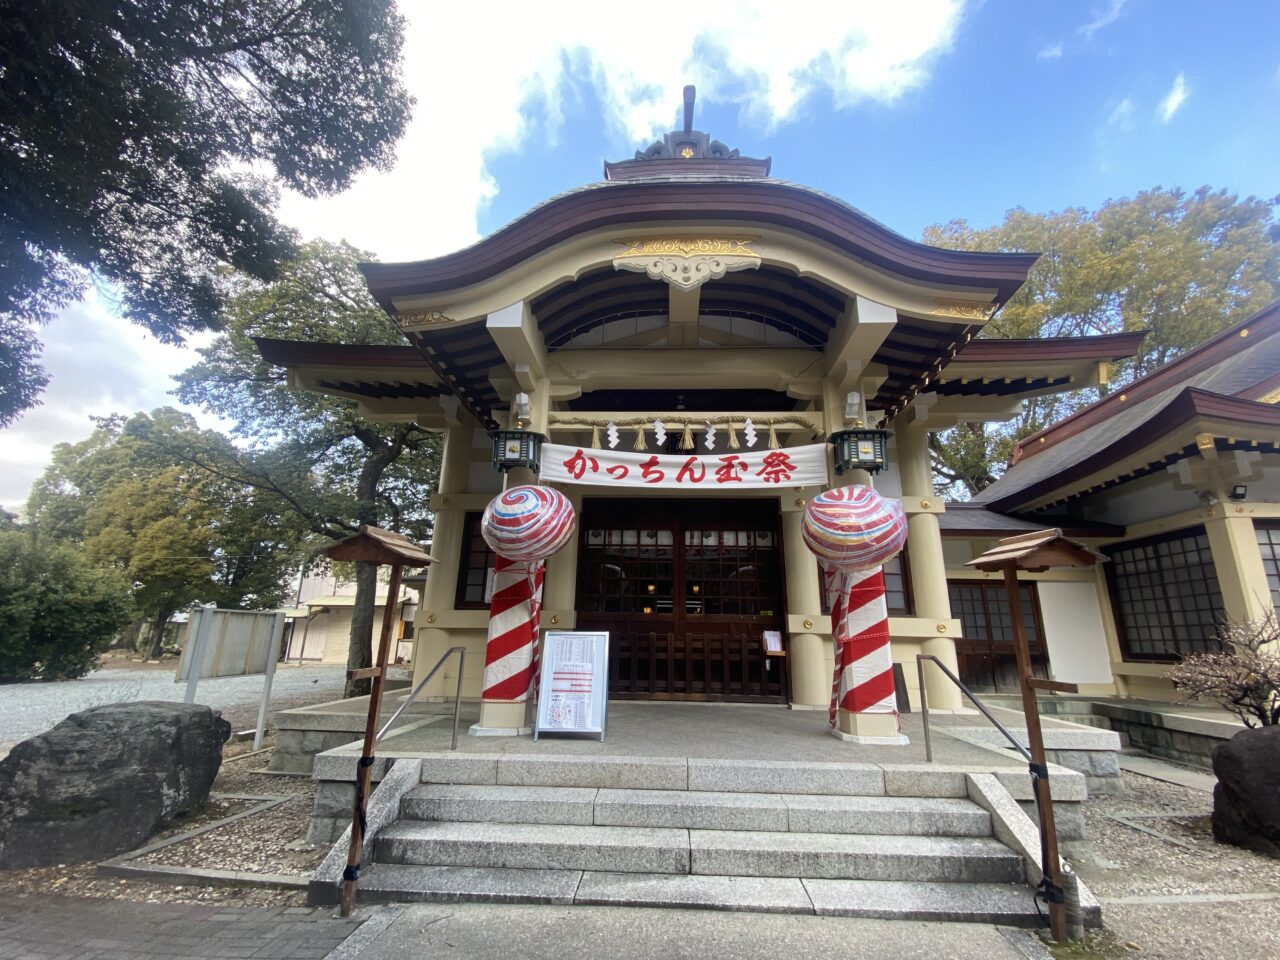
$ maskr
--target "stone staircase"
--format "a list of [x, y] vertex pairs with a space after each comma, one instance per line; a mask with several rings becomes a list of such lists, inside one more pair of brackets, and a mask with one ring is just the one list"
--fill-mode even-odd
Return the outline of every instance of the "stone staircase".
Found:
[[[892, 775], [874, 764], [857, 764], [583, 756], [453, 755], [422, 759], [420, 773], [380, 801], [394, 803], [367, 849], [359, 887], [361, 901], [470, 901], [691, 907], [923, 920], [952, 920], [1039, 926], [1023, 858], [993, 836], [992, 814], [966, 795], [964, 773], [940, 769]], [[316, 882], [312, 899], [331, 900], [337, 885]]]

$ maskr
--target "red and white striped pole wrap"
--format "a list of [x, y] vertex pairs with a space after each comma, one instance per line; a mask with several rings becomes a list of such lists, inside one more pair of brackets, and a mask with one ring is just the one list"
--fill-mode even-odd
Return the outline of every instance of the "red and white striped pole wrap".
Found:
[[482, 691], [483, 700], [524, 702], [535, 692], [545, 561], [571, 539], [577, 524], [571, 503], [561, 492], [546, 486], [522, 485], [506, 490], [487, 505], [481, 522], [482, 537], [496, 554], [493, 595], [491, 601]]
[[832, 622], [834, 665], [829, 720], [835, 726], [840, 708], [853, 713], [897, 713], [882, 564], [900, 551], [906, 539], [906, 517], [898, 502], [884, 499], [869, 487], [854, 485], [821, 493], [807, 503], [802, 531], [805, 541], [821, 562]]
[[839, 708], [854, 713], [897, 713], [886, 599], [882, 567], [867, 571], [843, 572], [824, 567], [824, 577], [828, 585], [835, 644], [832, 694], [829, 709], [829, 723], [835, 726]]
[[483, 698], [488, 700], [526, 701], [532, 691], [537, 670], [537, 650], [542, 589], [545, 570], [545, 560], [520, 561], [497, 555], [495, 562], [494, 587], [491, 601], [483, 680]]

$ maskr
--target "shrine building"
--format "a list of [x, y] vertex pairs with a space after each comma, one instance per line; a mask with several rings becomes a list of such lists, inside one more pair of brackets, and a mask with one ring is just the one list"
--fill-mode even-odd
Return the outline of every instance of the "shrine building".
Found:
[[[693, 98], [687, 93], [683, 125], [626, 161], [604, 163], [603, 180], [554, 197], [467, 249], [425, 261], [363, 265], [370, 292], [404, 332], [403, 347], [259, 341], [264, 358], [287, 369], [294, 386], [350, 399], [371, 419], [415, 420], [443, 436], [431, 566], [415, 624], [415, 663], [421, 676], [449, 646], [464, 645], [472, 664], [484, 663], [492, 557], [479, 533], [481, 511], [503, 487], [491, 434], [514, 428], [545, 437], [538, 464], [543, 479], [568, 496], [578, 516], [578, 537], [546, 564], [542, 629], [608, 630], [610, 698], [765, 702], [826, 711], [832, 688], [832, 642], [817, 564], [799, 536], [805, 501], [825, 488], [861, 481], [903, 504], [909, 525], [907, 548], [885, 569], [892, 649], [913, 708], [918, 702], [915, 654], [936, 654], [976, 690], [1013, 690], [1013, 653], [1001, 579], [963, 566], [1003, 536], [1054, 526], [1108, 557], [1098, 568], [1023, 574], [1023, 612], [1039, 671], [1093, 694], [1169, 697], [1168, 662], [1207, 645], [1223, 617], [1256, 617], [1276, 603], [1280, 586], [1280, 307], [1274, 306], [1017, 446], [1013, 467], [971, 502], [945, 503], [934, 489], [929, 436], [959, 424], [1012, 419], [1029, 397], [1107, 384], [1111, 365], [1137, 353], [1143, 333], [1025, 341], [982, 337], [983, 328], [1024, 282], [1037, 254], [958, 252], [910, 241], [838, 198], [772, 176], [772, 159], [747, 157], [693, 127]], [[523, 727], [524, 704], [485, 704], [482, 725]], [[927, 690], [931, 709], [961, 708], [958, 690], [934, 671]], [[764, 632], [779, 632], [785, 656], [767, 656]], [[480, 697], [480, 670], [469, 667], [465, 693]], [[511, 470], [509, 483], [537, 483], [537, 471]], [[446, 697], [454, 678], [444, 674], [427, 693]]]

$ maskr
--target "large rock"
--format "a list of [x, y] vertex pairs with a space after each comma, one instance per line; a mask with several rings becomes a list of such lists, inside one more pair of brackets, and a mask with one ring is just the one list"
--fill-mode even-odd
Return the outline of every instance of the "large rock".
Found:
[[97, 707], [71, 715], [51, 730], [18, 744], [0, 763], [0, 867], [11, 869], [101, 859], [133, 849], [178, 815], [205, 802], [222, 760], [222, 745], [230, 736], [230, 724], [209, 707], [161, 702], [140, 702]]
[[1214, 789], [1213, 832], [1218, 840], [1249, 848], [1280, 859], [1280, 727], [1268, 726], [1242, 731], [1214, 749], [1211, 762], [1218, 782]]

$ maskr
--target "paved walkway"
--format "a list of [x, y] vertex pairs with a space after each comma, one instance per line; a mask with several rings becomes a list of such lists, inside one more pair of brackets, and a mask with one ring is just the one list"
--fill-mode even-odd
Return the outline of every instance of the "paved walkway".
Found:
[[[183, 701], [186, 685], [175, 682], [171, 671], [108, 669], [94, 671], [84, 678], [57, 682], [0, 685], [0, 742], [21, 740], [48, 730], [71, 713], [98, 705], [146, 700]], [[341, 696], [345, 675], [344, 666], [281, 666], [273, 680], [272, 701], [278, 703], [301, 697]], [[254, 676], [200, 680], [197, 689], [197, 702], [208, 705], [225, 713], [237, 708], [256, 707], [260, 702], [265, 678]]]
[[327, 908], [230, 908], [219, 905], [154, 904], [111, 900], [18, 897], [0, 906], [0, 960], [231, 960], [235, 958], [271, 958], [275, 960], [410, 960], [447, 955], [452, 960], [478, 960], [509, 956], [529, 960], [560, 960], [718, 958], [754, 958], [772, 955], [871, 960], [1052, 960], [1030, 932], [976, 924], [906, 922], [685, 910], [473, 904], [399, 906], [358, 909], [352, 919], [342, 920]]
[[321, 960], [337, 948], [359, 925], [363, 918], [336, 919], [329, 910], [300, 907], [276, 908], [230, 908], [220, 905], [151, 904], [127, 901], [72, 898], [20, 897], [0, 903], [0, 957], [4, 960], [198, 960], [221, 960], [225, 958], [277, 958], [281, 960]]
[[451, 960], [488, 960], [505, 956], [527, 960], [692, 960], [785, 957], [879, 960], [1052, 960], [1033, 933], [979, 924], [934, 923], [693, 910], [593, 907], [556, 907], [492, 904], [448, 904], [382, 908], [327, 960], [415, 960], [446, 956]]

